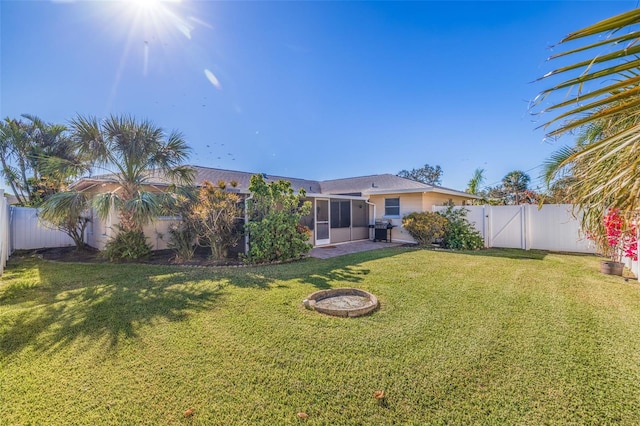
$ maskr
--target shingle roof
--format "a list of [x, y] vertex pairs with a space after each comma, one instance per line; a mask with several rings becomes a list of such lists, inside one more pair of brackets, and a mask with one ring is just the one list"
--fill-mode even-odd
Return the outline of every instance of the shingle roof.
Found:
[[[331, 180], [319, 181], [263, 174], [267, 181], [285, 180], [291, 182], [294, 190], [304, 189], [307, 193], [339, 195], [357, 195], [380, 194], [399, 192], [434, 192], [466, 196], [470, 198], [479, 198], [465, 192], [437, 186], [429, 185], [390, 174], [384, 174], [355, 177]], [[190, 166], [196, 171], [195, 184], [202, 185], [205, 180], [216, 184], [222, 180], [228, 184], [233, 181], [237, 182], [237, 189], [245, 193], [248, 189], [251, 176], [259, 173], [220, 169], [197, 166]], [[78, 190], [98, 182], [115, 182], [114, 174], [105, 174], [82, 179], [74, 185]], [[163, 186], [169, 184], [168, 180], [161, 175], [156, 173], [152, 169], [149, 173], [148, 184]]]
[[[233, 181], [238, 182], [236, 188], [242, 192], [246, 192], [249, 186], [251, 176], [262, 173], [256, 173], [230, 170], [211, 168], [199, 166], [189, 166], [196, 171], [194, 184], [201, 186], [205, 180], [215, 184], [221, 181], [229, 184]], [[263, 174], [267, 182], [282, 180], [290, 181], [293, 189], [297, 191], [303, 188], [306, 192], [315, 193], [320, 192], [320, 183], [317, 181], [287, 177]], [[81, 180], [74, 185], [77, 189], [82, 189], [93, 183], [98, 183], [117, 182], [115, 174], [102, 174], [81, 179]], [[164, 175], [157, 173], [154, 169], [147, 172], [147, 179], [146, 184], [152, 185], [165, 186], [171, 183]]]
[[381, 174], [379, 175], [373, 175], [322, 181], [320, 184], [323, 193], [332, 194], [366, 194], [376, 190], [407, 190], [411, 189], [420, 190], [429, 190], [435, 187], [400, 177], [390, 174]]
[[[251, 176], [262, 173], [255, 173], [229, 170], [210, 168], [198, 166], [191, 166], [196, 172], [196, 184], [200, 185], [206, 180], [215, 184], [222, 180], [228, 183], [235, 180], [238, 184], [237, 188], [242, 191], [246, 191], [249, 186]], [[315, 193], [320, 193], [320, 183], [317, 181], [295, 178], [264, 174], [266, 182], [281, 180], [285, 180], [290, 182], [294, 190], [304, 189], [306, 192]]]

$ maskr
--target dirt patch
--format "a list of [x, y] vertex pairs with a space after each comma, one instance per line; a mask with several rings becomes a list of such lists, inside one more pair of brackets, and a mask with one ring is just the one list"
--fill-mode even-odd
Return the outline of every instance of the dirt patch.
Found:
[[[99, 251], [92, 248], [84, 250], [78, 250], [74, 247], [61, 247], [59, 248], [50, 248], [34, 250], [20, 250], [13, 253], [11, 258], [21, 258], [36, 257], [48, 260], [63, 262], [98, 263], [110, 263]], [[210, 266], [236, 266], [245, 265], [242, 261], [238, 259], [236, 253], [231, 253], [237, 257], [225, 259], [210, 259], [208, 250], [203, 248], [198, 248], [193, 259], [187, 261], [183, 261], [176, 259], [175, 254], [172, 250], [164, 250], [154, 251], [149, 258], [137, 261], [135, 263], [166, 265]]]

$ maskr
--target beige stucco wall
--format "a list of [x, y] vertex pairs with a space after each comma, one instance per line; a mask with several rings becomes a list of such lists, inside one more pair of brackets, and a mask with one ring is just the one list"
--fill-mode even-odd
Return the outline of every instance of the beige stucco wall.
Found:
[[[369, 201], [375, 204], [376, 208], [376, 215], [375, 220], [382, 220], [389, 221], [396, 226], [392, 231], [392, 241], [397, 242], [407, 242], [411, 243], [416, 242], [402, 226], [402, 217], [413, 212], [431, 212], [434, 205], [443, 205], [451, 200], [456, 205], [462, 205], [466, 198], [464, 197], [427, 192], [428, 193], [406, 193], [375, 195], [371, 195]], [[392, 217], [385, 216], [385, 198], [400, 198], [400, 215]]]
[[[88, 227], [87, 232], [87, 242], [90, 246], [103, 251], [107, 242], [117, 234], [117, 226], [119, 222], [117, 213], [114, 210], [106, 220], [101, 220], [93, 210], [92, 215], [92, 221]], [[167, 249], [167, 243], [169, 239], [169, 234], [168, 230], [170, 225], [179, 221], [175, 218], [169, 218], [161, 217], [156, 219], [142, 229], [147, 238], [147, 242], [152, 245], [152, 250], [160, 250]], [[94, 195], [100, 192], [114, 191], [117, 187], [115, 184], [103, 184], [85, 191], [90, 195]]]

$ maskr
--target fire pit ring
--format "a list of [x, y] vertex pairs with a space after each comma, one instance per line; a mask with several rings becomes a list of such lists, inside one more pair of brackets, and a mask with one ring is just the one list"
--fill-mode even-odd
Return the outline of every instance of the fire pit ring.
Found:
[[334, 288], [336, 289], [321, 290], [311, 294], [308, 298], [303, 301], [304, 306], [308, 309], [329, 315], [341, 317], [356, 317], [368, 314], [376, 309], [379, 304], [377, 297], [366, 291], [354, 288]]

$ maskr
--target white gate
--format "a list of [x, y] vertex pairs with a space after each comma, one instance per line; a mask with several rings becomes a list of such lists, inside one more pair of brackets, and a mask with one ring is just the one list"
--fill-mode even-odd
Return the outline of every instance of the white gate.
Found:
[[498, 206], [489, 206], [485, 209], [488, 227], [486, 231], [485, 242], [488, 247], [493, 247], [514, 248], [527, 249], [526, 232], [525, 226], [526, 222], [526, 210], [520, 206], [499, 206], [502, 208], [495, 208]]

